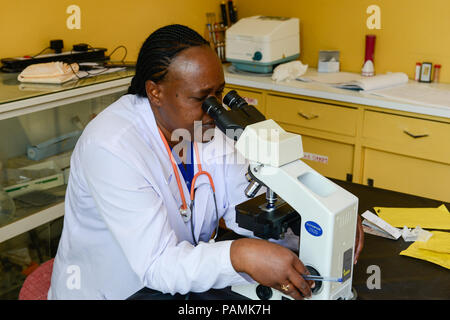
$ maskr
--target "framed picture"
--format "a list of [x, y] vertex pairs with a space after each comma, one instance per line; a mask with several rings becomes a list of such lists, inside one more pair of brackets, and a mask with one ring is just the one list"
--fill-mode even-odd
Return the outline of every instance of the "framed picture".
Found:
[[427, 62], [423, 62], [421, 68], [420, 78], [420, 82], [427, 82], [427, 83], [431, 82], [432, 64], [432, 63]]

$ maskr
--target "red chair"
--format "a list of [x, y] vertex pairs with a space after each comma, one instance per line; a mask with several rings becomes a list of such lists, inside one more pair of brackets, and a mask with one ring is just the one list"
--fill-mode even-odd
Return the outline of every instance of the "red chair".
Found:
[[54, 259], [50, 259], [42, 264], [26, 277], [19, 294], [19, 300], [47, 300], [47, 294], [50, 287], [53, 265]]

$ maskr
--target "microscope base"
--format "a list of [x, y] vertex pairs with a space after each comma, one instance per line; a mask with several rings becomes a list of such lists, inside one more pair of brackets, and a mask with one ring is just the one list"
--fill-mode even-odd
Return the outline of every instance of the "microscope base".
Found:
[[[272, 288], [258, 284], [252, 284], [250, 285], [232, 286], [232, 291], [235, 292], [252, 300], [293, 300], [292, 297]], [[338, 298], [337, 300], [357, 300], [357, 292], [353, 286], [351, 289], [351, 296], [344, 298]], [[311, 298], [305, 300], [314, 300], [314, 294]]]

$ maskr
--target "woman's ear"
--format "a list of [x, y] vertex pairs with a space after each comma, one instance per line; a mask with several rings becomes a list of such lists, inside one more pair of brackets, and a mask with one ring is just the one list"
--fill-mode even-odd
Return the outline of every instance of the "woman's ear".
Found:
[[159, 85], [154, 82], [151, 80], [147, 80], [145, 83], [145, 87], [147, 95], [148, 99], [149, 97], [150, 103], [151, 105], [157, 107], [160, 105], [160, 99], [161, 91]]

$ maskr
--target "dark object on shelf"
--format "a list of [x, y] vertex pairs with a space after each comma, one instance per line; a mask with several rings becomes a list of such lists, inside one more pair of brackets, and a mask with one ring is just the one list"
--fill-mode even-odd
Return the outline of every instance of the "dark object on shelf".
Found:
[[61, 53], [64, 46], [63, 41], [64, 40], [51, 40], [50, 43], [50, 49], [52, 49], [56, 52], [54, 53]]
[[109, 60], [109, 57], [105, 55], [107, 48], [93, 48], [86, 51], [69, 51], [41, 56], [29, 57], [21, 57], [5, 58], [1, 59], [2, 64], [1, 71], [8, 73], [13, 73], [20, 72], [28, 66], [33, 64], [50, 62], [59, 61], [70, 63], [76, 62], [78, 63], [83, 62], [104, 61]]

